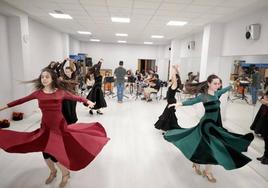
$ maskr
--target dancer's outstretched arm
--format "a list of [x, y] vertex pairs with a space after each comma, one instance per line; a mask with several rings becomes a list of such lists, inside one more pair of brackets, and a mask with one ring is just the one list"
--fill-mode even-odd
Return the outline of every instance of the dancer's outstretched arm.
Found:
[[2, 111], [8, 108], [8, 106], [3, 106], [5, 107], [0, 107], [0, 111]]
[[8, 108], [22, 104], [31, 100], [36, 99], [36, 91], [27, 96], [11, 102], [6, 105], [7, 106], [1, 107], [0, 106], [0, 111], [4, 110]]
[[189, 99], [183, 102], [180, 102], [172, 104], [169, 105], [169, 108], [173, 106], [177, 107], [176, 108], [180, 106], [188, 106], [196, 104], [200, 102], [202, 102], [202, 97], [203, 99], [202, 95], [203, 94], [199, 95], [196, 97], [192, 99]]
[[221, 95], [232, 89], [232, 86], [228, 86], [224, 88], [217, 91], [216, 92], [217, 96]]
[[0, 111], [7, 109], [7, 108], [19, 105], [34, 99], [36, 99], [36, 92], [38, 91], [36, 91], [27, 96], [11, 102], [6, 105], [8, 106], [2, 107], [1, 106]]

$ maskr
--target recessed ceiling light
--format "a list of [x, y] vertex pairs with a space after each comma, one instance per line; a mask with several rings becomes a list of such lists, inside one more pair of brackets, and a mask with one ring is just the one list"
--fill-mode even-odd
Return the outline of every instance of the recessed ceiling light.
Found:
[[73, 19], [70, 15], [61, 13], [50, 13], [48, 14], [55, 18], [62, 19]]
[[152, 35], [151, 38], [164, 38], [164, 36], [160, 35]]
[[144, 44], [149, 44], [150, 45], [154, 43], [152, 42], [144, 42]]
[[119, 43], [126, 43], [126, 41], [118, 40], [120, 41], [116, 41]]
[[95, 42], [100, 42], [100, 39], [90, 39], [90, 41]]
[[86, 31], [77, 31], [79, 34], [90, 35], [93, 33]]
[[126, 23], [129, 23], [130, 22], [130, 18], [116, 17], [111, 17], [112, 22]]
[[127, 37], [128, 35], [129, 34], [121, 33], [117, 33], [114, 35], [118, 36]]
[[183, 26], [187, 24], [187, 22], [185, 21], [170, 21], [166, 24], [169, 26]]

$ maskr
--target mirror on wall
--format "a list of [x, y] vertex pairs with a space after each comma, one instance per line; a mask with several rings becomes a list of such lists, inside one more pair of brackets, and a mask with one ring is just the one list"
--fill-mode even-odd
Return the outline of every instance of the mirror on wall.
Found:
[[[230, 76], [230, 82], [233, 86], [233, 90], [229, 96], [229, 104], [235, 104], [228, 107], [229, 112], [227, 112], [227, 119], [231, 120], [233, 123], [239, 127], [240, 131], [249, 132], [254, 132], [250, 128], [261, 106], [262, 105], [260, 101], [266, 92], [268, 88], [268, 55], [257, 55], [255, 56], [235, 56], [231, 57], [232, 61], [231, 71]], [[253, 148], [261, 153], [263, 152], [263, 141], [261, 137], [257, 134], [255, 134], [255, 138], [256, 138], [252, 144]], [[256, 94], [257, 100], [256, 104], [254, 104], [254, 91], [257, 86]], [[231, 113], [236, 114], [237, 118], [231, 116]]]

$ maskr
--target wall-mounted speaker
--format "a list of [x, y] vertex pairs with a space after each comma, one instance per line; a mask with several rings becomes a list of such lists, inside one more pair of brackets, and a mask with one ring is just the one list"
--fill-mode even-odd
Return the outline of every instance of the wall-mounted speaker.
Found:
[[195, 48], [195, 41], [190, 41], [187, 46], [188, 50], [194, 50]]
[[260, 37], [261, 25], [259, 24], [252, 24], [247, 26], [246, 27], [246, 31], [245, 36], [247, 40], [258, 40]]
[[85, 64], [87, 67], [91, 67], [92, 65], [92, 58], [90, 57], [86, 57], [85, 60]]

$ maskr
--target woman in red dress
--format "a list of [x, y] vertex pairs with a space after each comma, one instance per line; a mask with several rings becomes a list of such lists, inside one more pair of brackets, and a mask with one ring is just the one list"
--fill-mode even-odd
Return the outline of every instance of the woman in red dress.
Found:
[[89, 107], [93, 107], [94, 103], [84, 98], [74, 95], [67, 91], [69, 85], [59, 80], [55, 72], [49, 69], [43, 69], [38, 79], [34, 80], [36, 91], [25, 97], [9, 103], [4, 107], [0, 107], [0, 111], [26, 102], [34, 99], [38, 99], [39, 108], [41, 109], [42, 113], [41, 127], [32, 132], [20, 132], [8, 130], [0, 130], [0, 147], [6, 151], [12, 153], [43, 152], [44, 157], [47, 165], [51, 171], [49, 176], [46, 180], [46, 184], [50, 183], [56, 176], [57, 171], [54, 165], [55, 161], [62, 173], [62, 180], [59, 187], [64, 187], [70, 177], [70, 173], [68, 169], [76, 171], [86, 167], [97, 155], [108, 141], [105, 130], [100, 123], [96, 122], [92, 123], [80, 123], [72, 124], [68, 126], [62, 114], [62, 101], [65, 99], [82, 102], [88, 104]]

